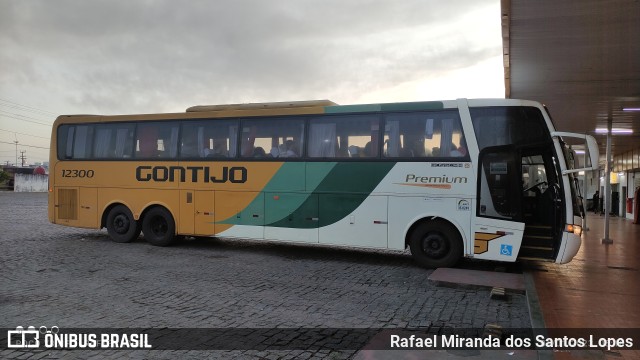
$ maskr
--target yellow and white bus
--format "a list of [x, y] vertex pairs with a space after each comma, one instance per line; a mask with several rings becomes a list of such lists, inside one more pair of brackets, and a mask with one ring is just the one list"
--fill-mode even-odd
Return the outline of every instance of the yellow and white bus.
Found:
[[463, 257], [513, 262], [520, 258], [539, 258], [566, 264], [579, 251], [582, 215], [573, 179], [575, 169], [563, 137], [576, 137], [586, 142], [592, 164], [597, 166], [598, 148], [592, 136], [556, 132], [545, 108], [537, 102], [507, 99], [479, 100], [459, 100], [339, 106], [327, 100], [278, 103], [196, 106], [183, 113], [108, 116], [78, 115], [59, 115], [52, 129], [48, 220], [55, 224], [96, 229], [105, 228], [115, 242], [132, 242], [142, 233], [149, 243], [165, 247], [184, 235], [266, 240], [400, 250], [409, 249], [419, 264], [428, 267], [452, 266]]

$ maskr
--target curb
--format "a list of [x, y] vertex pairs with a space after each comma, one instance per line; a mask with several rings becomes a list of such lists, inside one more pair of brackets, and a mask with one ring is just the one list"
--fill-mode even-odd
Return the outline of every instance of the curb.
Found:
[[[523, 272], [526, 295], [530, 315], [530, 319], [532, 328], [542, 329], [546, 329], [543, 313], [540, 304], [532, 272], [524, 268]], [[538, 360], [554, 360], [553, 350], [538, 350]]]

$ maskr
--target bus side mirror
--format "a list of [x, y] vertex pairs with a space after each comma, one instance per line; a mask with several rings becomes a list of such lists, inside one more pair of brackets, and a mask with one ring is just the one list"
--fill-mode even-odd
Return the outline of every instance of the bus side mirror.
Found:
[[590, 166], [584, 165], [586, 167], [573, 169], [563, 171], [563, 174], [573, 173], [577, 172], [584, 171], [598, 170], [599, 154], [598, 146], [596, 141], [594, 137], [589, 135], [583, 134], [563, 132], [553, 132], [550, 134], [554, 137], [558, 137], [573, 138], [580, 139], [585, 141], [585, 149], [588, 153], [588, 157], [590, 161]]

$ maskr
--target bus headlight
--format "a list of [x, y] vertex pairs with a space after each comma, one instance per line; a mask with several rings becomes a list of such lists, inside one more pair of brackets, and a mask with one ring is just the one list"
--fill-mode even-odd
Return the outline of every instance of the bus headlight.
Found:
[[571, 232], [578, 236], [581, 236], [582, 232], [582, 227], [578, 225], [571, 224], [567, 224], [565, 228], [566, 233], [567, 232]]

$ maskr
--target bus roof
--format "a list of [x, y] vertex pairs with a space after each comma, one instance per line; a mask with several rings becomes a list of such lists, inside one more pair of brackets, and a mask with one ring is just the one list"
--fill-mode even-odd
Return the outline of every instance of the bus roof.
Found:
[[299, 101], [277, 102], [252, 103], [232, 104], [206, 105], [199, 105], [190, 107], [186, 109], [186, 112], [204, 112], [213, 111], [236, 110], [246, 110], [269, 109], [282, 109], [291, 108], [310, 107], [314, 107], [337, 106], [338, 104], [330, 100], [311, 100], [307, 101]]
[[[185, 112], [177, 113], [100, 115], [60, 115], [53, 124], [54, 128], [61, 123], [72, 122], [72, 123], [126, 121], [143, 121], [189, 119], [221, 118], [234, 117], [254, 117], [288, 115], [331, 114], [340, 114], [395, 111], [408, 111], [437, 110], [449, 108], [458, 108], [457, 100], [428, 101], [339, 105], [329, 100], [308, 100], [304, 101], [295, 101], [233, 104], [203, 105], [189, 107]], [[538, 106], [539, 103], [525, 100], [507, 99], [467, 99], [469, 107], [484, 106]]]

